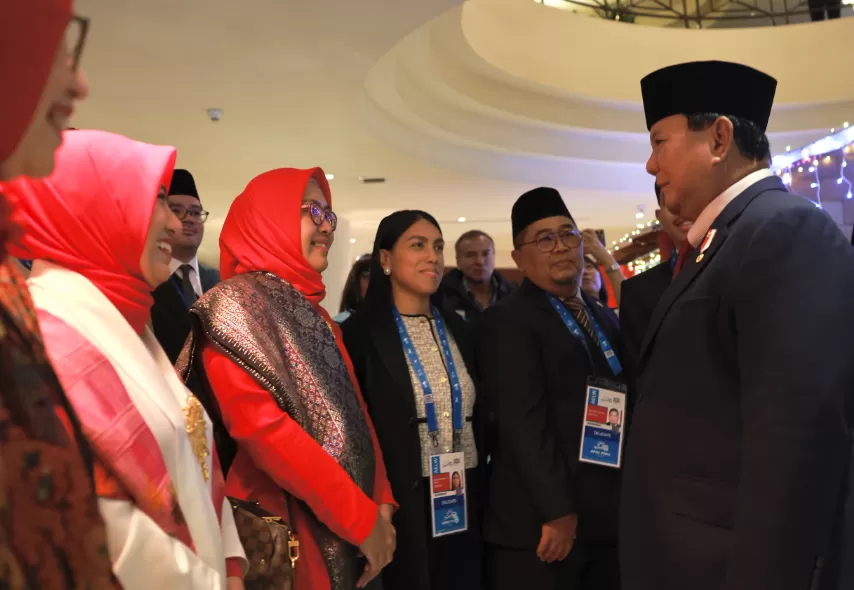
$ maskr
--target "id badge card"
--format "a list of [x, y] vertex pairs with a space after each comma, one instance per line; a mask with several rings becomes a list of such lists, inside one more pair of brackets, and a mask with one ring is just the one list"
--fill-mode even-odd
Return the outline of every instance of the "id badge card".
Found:
[[586, 393], [586, 404], [582, 427], [582, 436], [579, 461], [618, 469], [621, 468], [624, 436], [627, 425], [627, 395], [625, 385], [608, 380], [589, 378]]
[[463, 452], [431, 455], [431, 473], [430, 477], [432, 526], [432, 534], [434, 538], [467, 531], [467, 513], [465, 469], [465, 457]]

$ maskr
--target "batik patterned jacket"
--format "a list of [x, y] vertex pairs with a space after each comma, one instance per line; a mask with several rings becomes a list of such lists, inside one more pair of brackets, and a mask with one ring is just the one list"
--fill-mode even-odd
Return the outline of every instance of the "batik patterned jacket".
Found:
[[93, 469], [91, 456], [77, 420], [46, 357], [32, 304], [24, 280], [7, 260], [0, 263], [0, 587], [18, 590], [30, 589], [49, 590], [59, 589], [92, 590], [119, 587], [112, 575], [105, 534], [93, 486]]

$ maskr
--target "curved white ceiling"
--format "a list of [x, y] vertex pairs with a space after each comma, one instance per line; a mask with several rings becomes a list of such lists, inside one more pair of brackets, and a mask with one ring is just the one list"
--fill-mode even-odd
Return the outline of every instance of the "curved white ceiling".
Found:
[[854, 19], [745, 30], [692, 30], [645, 27], [572, 14], [526, 0], [472, 0], [439, 16], [398, 43], [371, 71], [364, 87], [367, 117], [371, 127], [391, 143], [435, 165], [454, 170], [513, 181], [602, 191], [643, 192], [651, 183], [643, 167], [650, 151], [640, 103], [639, 79], [645, 74], [665, 65], [697, 59], [725, 59], [750, 64], [779, 78], [778, 96], [769, 133], [776, 151], [810, 142], [854, 115], [854, 78], [836, 73], [854, 70], [854, 52], [841, 50], [854, 38]]

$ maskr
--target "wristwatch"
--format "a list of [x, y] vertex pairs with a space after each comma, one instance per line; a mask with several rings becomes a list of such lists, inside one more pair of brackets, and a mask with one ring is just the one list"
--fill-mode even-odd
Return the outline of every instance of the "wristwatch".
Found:
[[620, 264], [615, 262], [611, 265], [605, 268], [606, 272], [609, 273], [613, 272], [617, 272], [621, 270]]

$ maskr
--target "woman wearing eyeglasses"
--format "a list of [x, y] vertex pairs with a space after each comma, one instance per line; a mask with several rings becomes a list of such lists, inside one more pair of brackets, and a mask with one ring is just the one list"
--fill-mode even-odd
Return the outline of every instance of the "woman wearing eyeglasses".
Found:
[[[77, 418], [48, 361], [28, 289], [16, 265], [6, 253], [6, 242], [17, 233], [10, 222], [11, 208], [0, 185], [0, 433], [0, 515], [0, 588], [111, 588], [113, 583], [104, 529], [93, 487], [91, 453]], [[0, 86], [3, 97], [0, 112], [0, 182], [24, 176], [41, 178], [53, 171], [55, 153], [76, 101], [84, 99], [88, 92], [86, 80], [78, 66], [85, 36], [86, 20], [73, 15], [71, 0], [0, 0]]]
[[220, 235], [222, 283], [204, 295], [191, 309], [196, 328], [178, 363], [179, 371], [189, 378], [198, 373], [210, 385], [199, 393], [210, 413], [221, 416], [223, 428], [217, 444], [227, 477], [227, 493], [239, 499], [259, 502], [261, 508], [289, 520], [302, 546], [296, 572], [296, 590], [349, 590], [367, 585], [390, 562], [395, 548], [395, 535], [391, 520], [394, 502], [373, 430], [338, 329], [320, 304], [326, 294], [322, 279], [337, 223], [325, 174], [321, 169], [276, 169], [254, 178], [232, 204]]
[[[473, 354], [466, 332], [466, 323], [455, 313], [443, 313], [433, 301], [444, 272], [444, 240], [436, 219], [423, 211], [398, 211], [382, 220], [375, 237], [369, 288], [363, 306], [341, 327], [379, 437], [394, 494], [400, 505], [394, 519], [399, 539], [396, 559], [383, 573], [384, 590], [476, 590], [481, 588], [480, 467], [485, 465], [479, 427], [481, 412], [475, 411], [476, 393]], [[430, 477], [437, 466], [444, 474], [433, 482]], [[431, 489], [444, 494], [445, 498], [431, 498]]]

